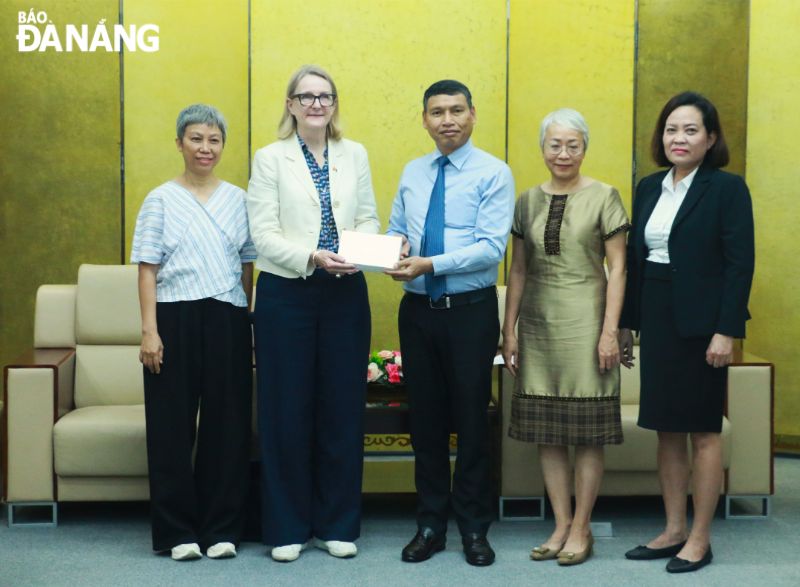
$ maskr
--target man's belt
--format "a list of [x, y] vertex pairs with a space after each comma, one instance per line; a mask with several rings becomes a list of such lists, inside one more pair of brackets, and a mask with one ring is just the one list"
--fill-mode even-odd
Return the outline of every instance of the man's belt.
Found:
[[479, 303], [484, 301], [492, 297], [497, 297], [496, 287], [493, 285], [488, 287], [472, 291], [454, 294], [446, 294], [436, 301], [432, 300], [428, 295], [406, 292], [406, 295], [411, 296], [413, 299], [425, 302], [431, 309], [440, 310], [450, 309], [461, 306]]

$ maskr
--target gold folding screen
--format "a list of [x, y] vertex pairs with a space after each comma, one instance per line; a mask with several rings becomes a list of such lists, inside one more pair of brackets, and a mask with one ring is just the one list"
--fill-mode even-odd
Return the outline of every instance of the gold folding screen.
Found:
[[638, 0], [638, 47], [636, 97], [636, 144], [637, 180], [657, 170], [650, 156], [650, 143], [654, 126], [661, 109], [670, 97], [684, 90], [697, 91], [707, 96], [718, 108], [731, 155], [731, 162], [726, 170], [744, 175], [747, 113], [748, 20], [749, 0]]
[[128, 262], [132, 237], [138, 211], [149, 190], [183, 172], [183, 160], [175, 145], [176, 119], [181, 109], [192, 103], [208, 103], [218, 108], [226, 118], [228, 124], [227, 141], [217, 173], [222, 179], [246, 188], [249, 175], [248, 152], [248, 0], [218, 0], [191, 3], [159, 0], [125, 0], [123, 5], [125, 22], [160, 24], [160, 50], [155, 53], [126, 53], [124, 58], [125, 148], [125, 255], [124, 262]]
[[[35, 291], [41, 283], [74, 283], [79, 263], [119, 263], [121, 243], [120, 120], [119, 55], [112, 53], [18, 52], [18, 12], [30, 12], [32, 3], [19, 0], [4, 0], [0, 30], [0, 80], [0, 104], [3, 120], [3, 139], [0, 143], [0, 255], [0, 365], [6, 365], [31, 344]], [[47, 19], [61, 27], [66, 23], [97, 23], [101, 18], [116, 24], [119, 12], [117, 0], [65, 0], [37, 5], [36, 12], [46, 12]]]
[[775, 432], [777, 444], [800, 450], [800, 364], [794, 342], [800, 333], [800, 313], [797, 308], [800, 288], [800, 272], [797, 268], [800, 249], [796, 232], [800, 224], [800, 199], [797, 194], [800, 183], [800, 167], [797, 162], [797, 143], [800, 136], [800, 117], [797, 112], [800, 93], [800, 78], [797, 74], [800, 61], [800, 3], [774, 0], [753, 0], [751, 8], [747, 142], [747, 179], [753, 195], [756, 224], [756, 274], [750, 305], [753, 318], [749, 326], [745, 349], [769, 359], [776, 364]]
[[[412, 0], [365, 2], [358, 0], [343, 0], [339, 2], [267, 3], [254, 0], [252, 14], [252, 124], [253, 150], [275, 140], [278, 121], [282, 112], [286, 85], [293, 70], [306, 63], [315, 63], [327, 69], [336, 81], [340, 98], [340, 113], [347, 138], [363, 143], [368, 150], [382, 229], [386, 228], [399, 177], [405, 163], [432, 150], [434, 145], [421, 124], [423, 89], [440, 78], [455, 78], [467, 83], [473, 94], [478, 120], [474, 135], [475, 144], [504, 160], [506, 11], [504, 2], [490, 1], [477, 2]], [[373, 323], [373, 347], [398, 348], [396, 311], [401, 295], [401, 285], [380, 274], [368, 274]]]
[[[800, 49], [792, 33], [800, 27], [800, 15], [795, 3], [761, 0], [653, 0], [496, 0], [431, 2], [424, 0], [311, 0], [298, 4], [261, 0], [210, 0], [202, 3], [173, 0], [53, 0], [42, 5], [53, 22], [116, 22], [121, 8], [123, 22], [159, 24], [160, 51], [125, 53], [122, 72], [118, 53], [18, 53], [14, 15], [31, 7], [16, 0], [5, 0], [0, 47], [3, 51], [1, 99], [6, 118], [6, 139], [0, 145], [3, 204], [0, 208], [0, 288], [0, 360], [5, 364], [31, 343], [33, 295], [39, 283], [73, 282], [80, 262], [126, 263], [136, 214], [147, 192], [183, 169], [173, 141], [175, 116], [187, 104], [200, 101], [218, 106], [229, 120], [229, 139], [218, 175], [246, 187], [251, 152], [273, 140], [289, 74], [302, 63], [315, 62], [329, 69], [339, 84], [345, 136], [365, 144], [369, 152], [381, 220], [385, 227], [402, 165], [433, 147], [421, 124], [421, 95], [428, 83], [447, 76], [463, 80], [473, 90], [478, 117], [474, 143], [511, 163], [519, 191], [546, 179], [538, 146], [538, 123], [546, 112], [565, 105], [582, 111], [591, 127], [591, 143], [583, 171], [618, 187], [629, 205], [633, 181], [655, 170], [648, 156], [650, 136], [658, 111], [669, 96], [684, 89], [698, 89], [719, 106], [732, 154], [731, 171], [748, 174], [756, 212], [757, 268], [747, 349], [777, 362], [777, 432], [800, 436], [800, 402], [791, 391], [800, 385], [800, 371], [791, 355], [791, 341], [800, 329], [792, 304], [798, 273], [790, 270], [798, 251], [792, 235], [799, 209], [792, 193], [800, 178], [790, 157], [797, 132], [794, 99], [798, 93], [795, 71]], [[369, 277], [373, 316], [373, 346], [396, 347], [396, 311], [401, 286], [379, 275]], [[120, 131], [120, 90], [124, 105], [124, 137]], [[124, 138], [124, 186], [119, 145]]]
[[590, 143], [581, 172], [619, 188], [626, 204], [630, 202], [632, 151], [635, 3], [626, 1], [604, 2], [534, 0], [536, 1], [511, 1], [509, 68], [508, 160], [513, 170], [519, 192], [549, 178], [539, 147], [539, 124], [547, 113], [561, 107], [570, 107], [582, 112], [590, 128]]

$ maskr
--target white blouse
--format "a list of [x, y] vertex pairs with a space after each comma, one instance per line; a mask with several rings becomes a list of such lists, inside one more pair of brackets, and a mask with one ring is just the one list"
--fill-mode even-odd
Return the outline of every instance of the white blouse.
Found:
[[678, 211], [688, 191], [699, 168], [695, 168], [692, 172], [674, 186], [674, 179], [675, 167], [666, 174], [662, 182], [662, 191], [657, 203], [645, 227], [644, 236], [646, 245], [649, 251], [647, 261], [666, 264], [670, 262], [668, 246], [668, 242], [672, 226]]

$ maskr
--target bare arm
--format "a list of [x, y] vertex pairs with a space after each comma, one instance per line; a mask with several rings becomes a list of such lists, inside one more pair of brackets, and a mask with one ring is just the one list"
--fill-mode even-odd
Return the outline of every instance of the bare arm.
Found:
[[242, 263], [242, 272], [241, 281], [247, 300], [247, 305], [248, 311], [252, 311], [253, 306], [252, 302], [253, 284], [253, 273], [254, 271], [252, 262]]
[[603, 325], [598, 346], [599, 369], [601, 373], [608, 371], [620, 364], [619, 327], [619, 321], [624, 298], [626, 281], [626, 243], [625, 232], [621, 231], [604, 242], [605, 253], [609, 273], [606, 292], [606, 301]]
[[518, 363], [518, 344], [516, 332], [516, 326], [518, 319], [525, 282], [526, 258], [524, 240], [516, 236], [512, 236], [512, 257], [506, 292], [505, 312], [503, 324], [503, 345], [502, 352], [506, 368], [516, 377]]
[[138, 287], [142, 324], [142, 339], [139, 357], [140, 361], [154, 374], [160, 373], [160, 367], [163, 362], [163, 345], [158, 332], [156, 313], [156, 277], [160, 266], [155, 264], [139, 263], [138, 278]]

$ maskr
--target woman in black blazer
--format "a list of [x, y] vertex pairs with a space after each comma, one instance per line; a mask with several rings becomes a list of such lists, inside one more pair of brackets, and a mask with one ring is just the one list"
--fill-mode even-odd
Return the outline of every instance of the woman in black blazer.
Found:
[[[748, 314], [747, 306], [754, 266], [754, 244], [752, 206], [748, 188], [741, 177], [719, 170], [730, 161], [716, 108], [708, 99], [691, 91], [672, 97], [662, 110], [652, 140], [652, 154], [657, 164], [672, 168], [644, 178], [637, 187], [628, 246], [628, 276], [624, 308], [620, 323], [624, 362], [630, 364], [633, 329], [640, 332], [641, 374], [639, 426], [658, 431], [658, 469], [667, 518], [665, 530], [655, 539], [626, 553], [628, 559], [647, 560], [672, 557], [665, 568], [669, 572], [691, 572], [711, 563], [710, 528], [723, 479], [721, 430], [728, 364], [732, 361], [733, 338], [743, 338]], [[686, 498], [691, 470], [693, 485], [694, 520], [690, 533], [686, 525]], [[692, 444], [692, 462], [687, 454], [687, 433]]]

